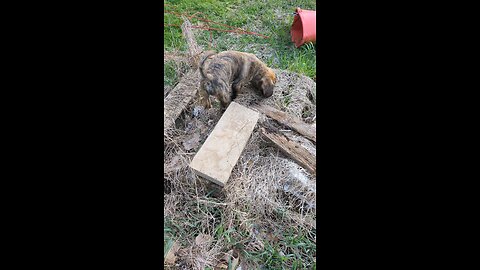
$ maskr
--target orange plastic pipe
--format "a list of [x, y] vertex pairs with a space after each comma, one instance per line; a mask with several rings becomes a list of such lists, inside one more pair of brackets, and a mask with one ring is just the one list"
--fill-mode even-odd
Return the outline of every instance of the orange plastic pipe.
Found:
[[296, 15], [294, 16], [294, 20], [291, 29], [291, 36], [292, 40], [297, 48], [308, 42], [316, 42], [316, 11], [308, 10], [303, 10], [297, 7], [296, 10]]

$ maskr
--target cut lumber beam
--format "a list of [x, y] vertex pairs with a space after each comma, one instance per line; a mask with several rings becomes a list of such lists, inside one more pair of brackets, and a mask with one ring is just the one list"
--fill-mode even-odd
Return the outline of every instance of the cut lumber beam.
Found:
[[198, 89], [199, 73], [198, 68], [197, 70], [188, 72], [175, 87], [173, 90], [171, 90], [164, 100], [164, 131], [172, 127], [176, 120], [196, 95]]
[[273, 143], [278, 148], [304, 168], [309, 172], [314, 175], [316, 174], [316, 158], [302, 146], [298, 143], [294, 142], [289, 139], [279, 131], [275, 131], [263, 125], [260, 129], [263, 136]]
[[205, 178], [223, 187], [229, 178], [233, 169], [246, 145], [255, 126], [259, 118], [259, 113], [232, 101], [213, 130], [192, 160], [190, 166], [196, 174]]
[[262, 113], [275, 120], [281, 124], [286, 126], [294, 130], [309, 139], [316, 143], [316, 130], [311, 126], [307, 124], [300, 119], [296, 117], [290, 115], [282, 111], [276, 109], [264, 104], [253, 107]]

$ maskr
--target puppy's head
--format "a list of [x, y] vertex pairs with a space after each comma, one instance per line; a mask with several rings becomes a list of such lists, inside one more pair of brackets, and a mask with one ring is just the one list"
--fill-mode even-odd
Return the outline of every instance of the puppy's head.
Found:
[[258, 88], [262, 91], [264, 97], [268, 97], [272, 96], [274, 87], [276, 82], [276, 76], [274, 72], [270, 69], [268, 69], [266, 73], [260, 78], [259, 79], [257, 83]]
[[230, 103], [232, 99], [232, 91], [230, 91], [231, 86], [223, 80], [216, 78], [213, 79], [213, 80], [205, 82], [205, 90], [209, 93], [207, 94], [212, 95], [214, 96], [219, 100], [223, 108], [227, 108]]

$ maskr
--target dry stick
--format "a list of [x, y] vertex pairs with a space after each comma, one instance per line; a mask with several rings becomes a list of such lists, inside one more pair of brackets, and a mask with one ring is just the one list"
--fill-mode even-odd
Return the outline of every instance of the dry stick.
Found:
[[260, 128], [262, 135], [272, 142], [281, 150], [288, 156], [294, 160], [300, 165], [312, 174], [315, 175], [316, 173], [316, 160], [314, 156], [299, 144], [288, 139], [288, 138], [278, 131], [268, 128], [262, 124], [263, 127]]
[[282, 111], [276, 109], [270, 106], [262, 104], [264, 105], [254, 106], [258, 110], [262, 113], [284, 125], [296, 131], [316, 143], [316, 129], [311, 126], [305, 123], [300, 119], [296, 117], [290, 115]]
[[187, 18], [183, 17], [184, 22], [181, 27], [182, 29], [183, 36], [185, 37], [188, 47], [189, 54], [190, 58], [190, 62], [192, 63], [194, 69], [198, 68], [198, 65], [200, 54], [202, 50], [197, 43], [195, 39], [194, 35], [192, 31], [192, 26], [190, 22]]

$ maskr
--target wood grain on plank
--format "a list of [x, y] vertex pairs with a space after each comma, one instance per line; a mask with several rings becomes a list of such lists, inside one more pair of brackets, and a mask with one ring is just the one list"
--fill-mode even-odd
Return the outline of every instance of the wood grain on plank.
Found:
[[193, 32], [192, 31], [192, 27], [191, 23], [186, 17], [182, 17], [183, 21], [185, 22], [181, 25], [182, 33], [187, 43], [189, 55], [190, 56], [189, 58], [190, 62], [195, 69], [198, 67], [199, 60], [200, 58], [200, 54], [203, 50], [197, 43]]
[[282, 111], [276, 109], [267, 105], [263, 104], [255, 107], [258, 110], [262, 113], [284, 125], [294, 130], [309, 139], [316, 143], [316, 132], [315, 128], [307, 124], [300, 119], [296, 117], [290, 115]]
[[188, 72], [168, 95], [164, 100], [164, 130], [171, 128], [176, 120], [187, 106], [192, 100], [195, 96], [197, 92], [198, 88], [199, 76], [199, 70]]
[[316, 158], [309, 152], [303, 147], [299, 144], [295, 142], [290, 140], [284, 135], [278, 131], [273, 130], [268, 128], [263, 127], [259, 130], [261, 130], [262, 135], [272, 142], [281, 150], [288, 156], [297, 162], [301, 166], [314, 175], [316, 174]]
[[255, 126], [259, 118], [259, 113], [245, 107], [237, 103], [232, 102], [222, 116], [213, 130], [191, 162], [190, 167], [199, 175], [223, 187], [230, 176], [233, 169], [246, 145]]

